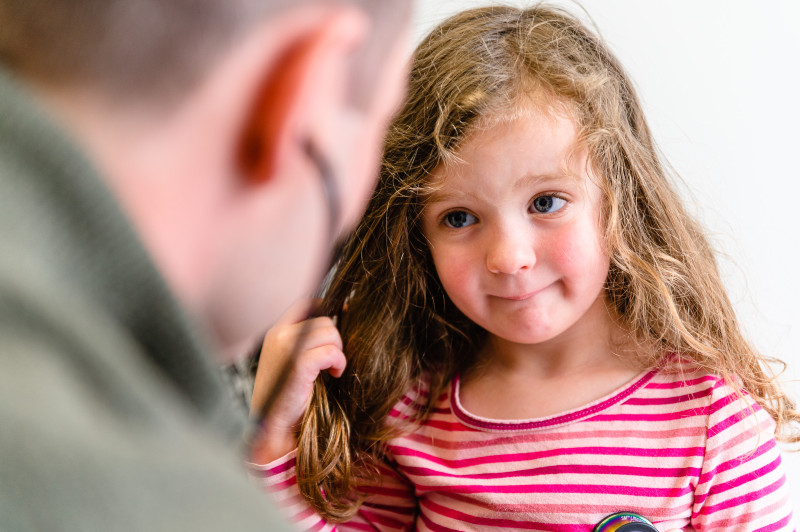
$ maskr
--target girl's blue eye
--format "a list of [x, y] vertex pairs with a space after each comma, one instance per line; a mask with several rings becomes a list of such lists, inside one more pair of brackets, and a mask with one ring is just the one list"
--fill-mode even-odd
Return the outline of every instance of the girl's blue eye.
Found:
[[542, 214], [551, 213], [558, 211], [566, 204], [566, 200], [563, 199], [556, 196], [548, 195], [540, 196], [534, 199], [532, 206], [535, 211]]
[[452, 228], [461, 228], [475, 223], [477, 220], [475, 216], [464, 211], [453, 211], [446, 214], [444, 220], [445, 225]]

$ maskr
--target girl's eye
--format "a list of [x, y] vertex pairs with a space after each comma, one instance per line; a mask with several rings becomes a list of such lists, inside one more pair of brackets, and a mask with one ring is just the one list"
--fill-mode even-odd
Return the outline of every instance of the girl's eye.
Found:
[[458, 229], [475, 223], [477, 220], [475, 216], [464, 211], [453, 211], [446, 214], [443, 220], [446, 226]]
[[534, 199], [532, 206], [535, 211], [543, 214], [552, 213], [558, 211], [566, 204], [566, 200], [563, 199], [556, 196], [548, 195], [540, 196]]

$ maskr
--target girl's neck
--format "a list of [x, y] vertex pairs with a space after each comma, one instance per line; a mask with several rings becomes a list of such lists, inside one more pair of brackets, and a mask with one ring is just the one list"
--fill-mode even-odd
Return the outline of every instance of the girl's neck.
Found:
[[498, 419], [527, 419], [554, 415], [583, 405], [604, 396], [628, 382], [644, 369], [637, 362], [637, 354], [647, 347], [637, 345], [609, 313], [603, 298], [599, 298], [580, 321], [557, 337], [539, 344], [518, 344], [490, 335], [477, 363], [462, 375], [460, 399], [464, 408], [477, 415]]

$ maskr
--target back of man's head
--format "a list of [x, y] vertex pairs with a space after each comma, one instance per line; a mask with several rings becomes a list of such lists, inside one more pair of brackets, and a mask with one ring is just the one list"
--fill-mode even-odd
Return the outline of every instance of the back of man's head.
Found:
[[[265, 18], [288, 8], [313, 3], [336, 3], [336, 0], [79, 0], [0, 0], [0, 62], [28, 81], [52, 89], [90, 89], [122, 99], [165, 101], [178, 97], [200, 80], [210, 65], [252, 26]], [[341, 0], [337, 3], [357, 4], [375, 20], [376, 25], [387, 28], [398, 11], [407, 11], [409, 2], [393, 0]], [[384, 32], [373, 32], [373, 43], [364, 49], [380, 48]], [[362, 72], [353, 73], [362, 82], [369, 80], [369, 66], [361, 64]]]

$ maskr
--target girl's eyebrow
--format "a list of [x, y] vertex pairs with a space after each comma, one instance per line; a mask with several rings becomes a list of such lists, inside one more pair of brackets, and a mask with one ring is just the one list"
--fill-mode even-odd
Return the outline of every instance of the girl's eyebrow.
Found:
[[[533, 186], [551, 183], [556, 181], [563, 182], [565, 179], [572, 183], [577, 179], [577, 176], [562, 171], [561, 173], [527, 174], [516, 181], [512, 186], [512, 190], [518, 190]], [[481, 196], [468, 190], [455, 189], [453, 190], [444, 190], [444, 187], [431, 193], [427, 198], [426, 205], [431, 205], [458, 199], [468, 198], [472, 200], [480, 200]]]
[[457, 190], [445, 191], [440, 189], [431, 193], [428, 197], [426, 204], [431, 205], [431, 204], [440, 203], [456, 199], [467, 197], [471, 199], [478, 199], [478, 196], [469, 191]]
[[513, 185], [512, 189], [517, 189], [535, 185], [546, 184], [557, 181], [562, 181], [567, 180], [572, 183], [577, 177], [566, 172], [561, 172], [559, 173], [531, 174], [522, 177]]

